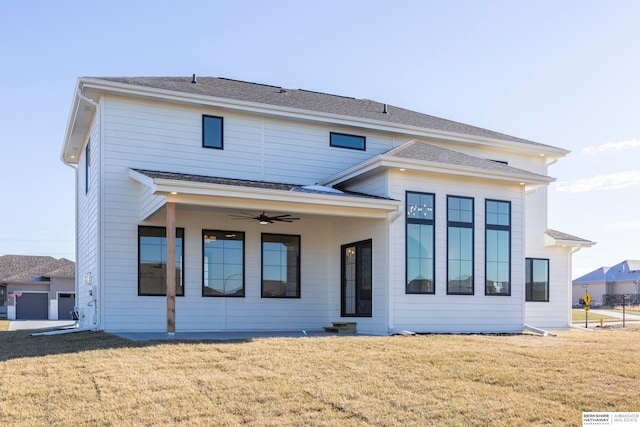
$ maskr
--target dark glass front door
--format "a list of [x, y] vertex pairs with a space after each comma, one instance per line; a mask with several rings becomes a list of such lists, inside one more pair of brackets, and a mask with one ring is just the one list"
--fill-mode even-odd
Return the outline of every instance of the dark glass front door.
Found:
[[367, 240], [341, 246], [341, 315], [347, 317], [371, 317], [372, 313], [372, 240]]

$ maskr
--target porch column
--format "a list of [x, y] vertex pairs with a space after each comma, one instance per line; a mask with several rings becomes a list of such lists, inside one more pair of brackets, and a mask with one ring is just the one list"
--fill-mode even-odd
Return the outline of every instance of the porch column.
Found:
[[166, 288], [167, 310], [167, 334], [171, 336], [175, 335], [175, 317], [176, 275], [175, 263], [176, 255], [176, 220], [175, 203], [171, 202], [166, 202], [166, 258], [167, 262], [166, 271]]

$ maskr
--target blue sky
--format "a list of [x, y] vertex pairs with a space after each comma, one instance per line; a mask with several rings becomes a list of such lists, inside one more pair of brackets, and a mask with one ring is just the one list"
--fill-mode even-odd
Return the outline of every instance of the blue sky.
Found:
[[74, 171], [58, 160], [76, 80], [80, 76], [204, 75], [225, 77], [371, 99], [568, 149], [573, 152], [550, 168], [550, 174], [558, 179], [549, 190], [549, 227], [598, 242], [574, 255], [574, 278], [603, 265], [609, 266], [626, 259], [640, 259], [640, 25], [640, 1], [541, 0], [531, 1], [492, 0], [480, 1], [224, 1], [7, 1], [0, 2], [0, 35], [3, 65], [0, 69], [0, 187], [4, 196], [0, 216], [0, 254], [48, 255], [74, 259]]

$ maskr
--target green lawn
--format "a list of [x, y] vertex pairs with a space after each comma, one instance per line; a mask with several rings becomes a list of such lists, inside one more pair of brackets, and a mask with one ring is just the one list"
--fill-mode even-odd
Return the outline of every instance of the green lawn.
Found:
[[226, 342], [131, 342], [109, 334], [89, 332], [35, 338], [23, 332], [0, 332], [0, 418], [3, 426], [145, 426], [225, 426], [248, 425], [273, 426], [395, 426], [452, 425], [456, 426], [581, 425], [582, 411], [640, 411], [640, 364], [628, 362], [640, 352], [640, 327], [607, 327], [591, 332], [576, 330], [558, 332], [556, 337], [544, 337], [534, 334], [510, 335], [428, 335], [385, 337], [350, 337], [261, 339]]

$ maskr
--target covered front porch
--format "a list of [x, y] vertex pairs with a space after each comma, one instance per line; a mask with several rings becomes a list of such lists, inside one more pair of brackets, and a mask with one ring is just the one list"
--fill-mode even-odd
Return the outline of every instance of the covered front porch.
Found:
[[[318, 186], [303, 187], [280, 184], [233, 180], [158, 172], [130, 170], [130, 177], [140, 184], [141, 215], [138, 227], [139, 262], [136, 326], [110, 316], [105, 330], [142, 330], [174, 332], [204, 331], [318, 331], [336, 320], [358, 321], [358, 332], [385, 333], [388, 329], [389, 285], [389, 223], [399, 216], [400, 202], [385, 198], [345, 192]], [[163, 268], [165, 276], [152, 272], [158, 242], [166, 247], [166, 259], [176, 259], [176, 270]], [[154, 273], [165, 285], [165, 289], [153, 289]]]

